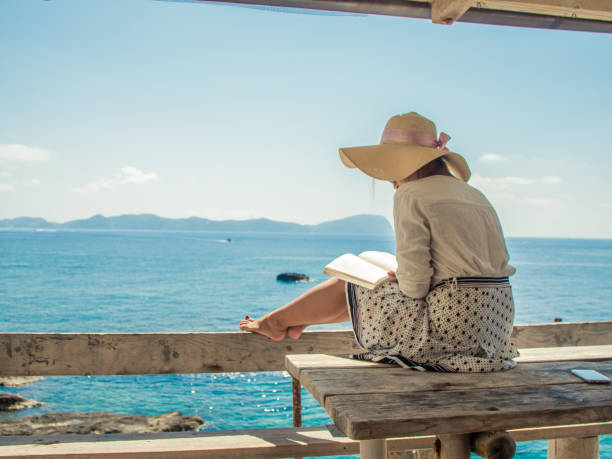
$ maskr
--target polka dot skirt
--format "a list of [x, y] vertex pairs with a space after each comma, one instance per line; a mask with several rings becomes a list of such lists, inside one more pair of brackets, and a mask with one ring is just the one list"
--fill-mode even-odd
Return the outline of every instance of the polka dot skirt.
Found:
[[360, 354], [354, 358], [397, 363], [403, 366], [423, 370], [455, 372], [491, 372], [509, 369], [517, 365], [512, 359], [519, 355], [516, 346], [510, 340], [514, 318], [514, 306], [511, 288], [506, 277], [504, 282], [470, 282], [463, 282], [460, 278], [452, 282], [444, 282], [431, 290], [424, 299], [414, 299], [403, 294], [396, 283], [385, 282], [373, 291], [347, 282], [347, 302], [357, 341], [367, 352]]

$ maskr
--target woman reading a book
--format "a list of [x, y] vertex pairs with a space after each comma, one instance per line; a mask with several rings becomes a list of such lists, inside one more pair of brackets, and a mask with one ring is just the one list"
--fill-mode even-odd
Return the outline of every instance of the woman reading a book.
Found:
[[483, 194], [469, 185], [470, 171], [464, 158], [446, 148], [449, 136], [442, 132], [438, 138], [434, 123], [415, 112], [393, 117], [387, 122], [379, 145], [339, 149], [344, 166], [359, 169], [369, 176], [393, 183], [397, 270], [388, 272], [388, 280], [371, 289], [335, 277], [313, 288], [295, 300], [257, 319], [246, 317], [240, 324], [240, 329], [262, 334], [274, 340], [280, 340], [288, 336], [297, 340], [307, 325], [351, 321], [357, 341], [365, 352], [354, 357], [433, 371], [464, 372], [489, 372], [511, 368], [516, 364], [511, 360], [519, 354], [510, 339], [514, 317], [513, 297], [508, 278], [516, 271], [508, 263], [509, 257], [497, 214]]

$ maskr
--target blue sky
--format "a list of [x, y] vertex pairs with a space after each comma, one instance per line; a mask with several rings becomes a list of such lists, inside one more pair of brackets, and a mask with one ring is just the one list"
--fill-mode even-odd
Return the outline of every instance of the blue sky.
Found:
[[612, 35], [461, 24], [441, 26], [422, 20], [376, 16], [292, 14], [215, 4], [178, 3], [149, 0], [2, 0], [0, 10], [0, 218], [39, 216], [58, 222], [97, 214], [154, 213], [168, 217], [198, 216], [216, 219], [263, 217], [312, 224], [359, 213], [392, 214], [392, 188], [340, 165], [337, 147], [378, 143], [385, 121], [394, 114], [416, 111], [428, 117], [452, 137], [447, 147], [465, 156], [473, 170], [472, 184], [486, 193], [497, 209], [507, 235], [543, 237], [612, 237], [612, 187], [607, 173], [612, 167], [612, 84]]

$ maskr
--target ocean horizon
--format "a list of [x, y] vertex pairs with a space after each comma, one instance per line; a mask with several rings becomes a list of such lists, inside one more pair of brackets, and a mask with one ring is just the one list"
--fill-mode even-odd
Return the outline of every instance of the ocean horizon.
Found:
[[[394, 252], [394, 239], [386, 236], [295, 233], [177, 231], [88, 231], [84, 230], [28, 231], [3, 230], [0, 234], [0, 332], [195, 332], [238, 331], [238, 322], [244, 315], [257, 316], [285, 303], [327, 277], [320, 272], [326, 263], [343, 253], [376, 250]], [[42, 406], [0, 416], [28, 416], [56, 411], [106, 412], [155, 415], [175, 411], [204, 418], [206, 430], [291, 426], [291, 380], [282, 372], [246, 372], [242, 373], [119, 376], [46, 377], [29, 385], [2, 390], [47, 403]], [[516, 275], [511, 278], [516, 306], [516, 323], [548, 323], [560, 317], [564, 322], [612, 320], [612, 239], [517, 238], [509, 237], [507, 243]], [[328, 416], [307, 393], [303, 394], [304, 426], [330, 424]], [[542, 459], [546, 457], [546, 442], [519, 443], [516, 457]], [[310, 276], [311, 282], [290, 284], [275, 281], [280, 272], [300, 272]], [[612, 443], [609, 436], [601, 441], [601, 457], [612, 457]], [[348, 323], [314, 327], [310, 329], [351, 329]]]

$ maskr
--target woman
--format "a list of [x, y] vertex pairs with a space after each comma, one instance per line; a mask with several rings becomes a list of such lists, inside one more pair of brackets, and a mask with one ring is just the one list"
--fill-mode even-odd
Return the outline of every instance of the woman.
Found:
[[307, 325], [339, 322], [351, 320], [357, 341], [366, 351], [355, 358], [397, 363], [403, 366], [434, 371], [467, 372], [489, 372], [512, 368], [516, 364], [511, 360], [519, 354], [510, 339], [514, 317], [513, 297], [508, 277], [516, 271], [508, 262], [509, 258], [499, 220], [494, 209], [482, 193], [468, 185], [470, 171], [464, 158], [447, 150], [448, 135], [442, 133], [437, 137], [434, 123], [418, 114], [412, 112], [392, 117], [387, 123], [379, 145], [340, 149], [340, 157], [345, 166], [359, 169], [371, 177], [392, 182], [394, 187], [394, 226], [396, 237], [397, 272], [389, 271], [389, 280], [372, 291], [338, 279], [331, 279], [315, 287], [286, 305], [257, 319], [246, 318], [240, 322], [240, 329], [262, 334], [274, 340], [282, 340], [286, 335], [297, 340]]

